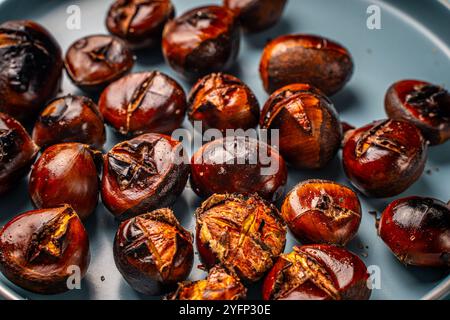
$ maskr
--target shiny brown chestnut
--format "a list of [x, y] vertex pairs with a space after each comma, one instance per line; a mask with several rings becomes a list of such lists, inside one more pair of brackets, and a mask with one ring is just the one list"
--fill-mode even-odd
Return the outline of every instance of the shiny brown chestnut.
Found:
[[191, 175], [190, 182], [195, 193], [201, 197], [208, 197], [215, 193], [221, 194], [228, 193], [253, 194], [258, 194], [266, 200], [275, 202], [282, 197], [285, 186], [287, 182], [287, 169], [284, 160], [275, 149], [264, 143], [252, 138], [240, 136], [233, 136], [222, 139], [218, 139], [206, 144], [194, 154], [191, 160]]
[[16, 184], [18, 180], [27, 175], [39, 151], [39, 147], [35, 144], [25, 129], [20, 123], [10, 116], [0, 112], [0, 195], [11, 189]]
[[60, 88], [63, 65], [61, 48], [51, 34], [42, 26], [32, 21], [26, 20], [8, 21], [0, 25], [0, 90], [1, 94], [0, 105], [0, 111], [9, 114], [20, 121], [30, 122], [35, 118], [48, 101], [56, 95]]
[[295, 247], [293, 252], [281, 255], [264, 280], [263, 289], [263, 300], [368, 300], [372, 294], [368, 284], [369, 274], [364, 262], [355, 255], [343, 248], [329, 245], [308, 245]]
[[189, 175], [189, 161], [186, 157], [182, 144], [168, 136], [157, 134], [145, 134], [131, 140], [125, 141], [117, 145], [105, 155], [104, 160], [102, 184], [101, 192], [103, 203], [118, 220], [125, 220], [143, 213], [172, 205], [183, 191]]
[[162, 47], [165, 58], [169, 65], [177, 72], [189, 79], [195, 80], [209, 73], [223, 71], [231, 67], [234, 63], [239, 53], [240, 41], [240, 29], [238, 21], [233, 11], [224, 7], [214, 6], [207, 6], [205, 7], [195, 8], [172, 20], [167, 23], [164, 29]]
[[344, 246], [355, 236], [361, 222], [361, 207], [359, 199], [353, 190], [345, 186], [331, 181], [321, 180], [307, 180], [299, 184], [289, 193], [284, 201], [281, 211], [282, 216], [297, 239], [302, 242], [318, 244], [332, 244]]
[[347, 176], [354, 186], [366, 195], [379, 198], [395, 196], [403, 192], [419, 179], [424, 170], [428, 152], [428, 146], [419, 129], [410, 123], [402, 120], [381, 120], [352, 131], [347, 138], [343, 150], [343, 165]]
[[389, 118], [405, 120], [410, 122], [417, 126], [422, 132], [425, 138], [433, 145], [441, 144], [450, 139], [450, 93], [443, 88], [424, 81], [414, 80], [402, 80], [392, 85], [387, 92], [385, 100], [385, 108]]
[[305, 169], [319, 169], [327, 165], [335, 156], [339, 149], [342, 139], [342, 127], [337, 113], [331, 101], [318, 90], [306, 84], [293, 84], [282, 88], [274, 92], [264, 106], [261, 116], [260, 125], [262, 129], [279, 130], [279, 142], [280, 152], [285, 160], [294, 167]]
[[180, 127], [184, 119], [187, 107], [186, 98], [183, 88], [172, 78], [160, 72], [151, 72], [135, 73], [124, 77], [113, 83], [106, 88], [101, 95], [99, 102], [100, 111], [103, 115], [105, 121], [122, 134], [135, 136], [145, 133], [153, 133], [170, 134], [175, 130]]
[[246, 299], [247, 290], [242, 284], [239, 278], [232, 273], [219, 266], [215, 266], [210, 270], [206, 279], [193, 282], [180, 283], [178, 287], [177, 291], [167, 297], [168, 300], [195, 300], [199, 301], [214, 300], [223, 301], [242, 300]]
[[138, 292], [149, 295], [160, 295], [173, 290], [177, 283], [186, 279], [191, 271], [194, 259], [193, 236], [179, 224], [171, 209], [160, 209], [122, 222], [116, 234], [114, 244], [114, 260], [119, 271], [131, 287]]
[[0, 270], [6, 278], [15, 284], [29, 291], [42, 294], [55, 294], [64, 292], [69, 290], [68, 283], [69, 277], [73, 276], [74, 270], [79, 270], [81, 278], [85, 276], [90, 262], [89, 240], [87, 232], [75, 211], [69, 205], [59, 207], [26, 212], [14, 218], [3, 227], [0, 232]]
[[90, 35], [82, 38], [74, 42], [69, 48], [66, 53], [65, 60], [65, 68], [68, 75], [75, 85], [84, 91], [93, 92], [101, 90], [109, 84], [127, 74], [132, 68], [134, 64], [134, 56], [130, 50], [122, 40], [116, 37], [107, 35]]
[[175, 14], [175, 10], [173, 5], [170, 0], [117, 0], [110, 6], [106, 20], [106, 26], [109, 32], [125, 41], [130, 48], [137, 49], [154, 46], [160, 43], [164, 26], [168, 20], [173, 18]]
[[231, 272], [235, 272], [241, 280], [248, 282], [257, 282], [271, 268], [275, 259], [283, 252], [286, 241], [286, 227], [277, 208], [257, 196], [231, 195], [216, 195], [206, 200], [196, 212], [197, 223], [196, 228], [196, 242], [201, 261], [206, 267], [211, 268], [217, 264], [221, 265]]
[[258, 124], [260, 113], [260, 107], [257, 99], [249, 87], [236, 77], [227, 74], [219, 73], [213, 73], [199, 80], [192, 89], [188, 97], [189, 110], [188, 114], [191, 122], [201, 121], [203, 130], [214, 129], [218, 129], [225, 133], [228, 128], [234, 130], [241, 129], [245, 130], [255, 128]]
[[97, 105], [89, 98], [81, 96], [75, 96], [69, 95], [52, 100], [40, 115], [34, 127], [32, 136], [37, 145], [44, 149], [52, 145], [60, 143], [75, 142], [86, 144], [98, 149], [102, 149], [106, 139], [106, 132], [102, 116], [99, 111]]
[[406, 264], [427, 267], [450, 267], [450, 207], [443, 202], [432, 198], [416, 197], [407, 197], [393, 202], [384, 210], [379, 225], [379, 234], [382, 239], [400, 261]]
[[353, 73], [353, 62], [352, 57], [348, 50], [339, 44], [331, 40], [319, 36], [298, 34], [296, 35], [288, 35], [282, 36], [268, 43], [264, 50], [260, 64], [260, 73], [265, 89], [269, 94], [284, 86], [294, 83], [308, 83], [318, 88], [327, 95], [332, 95], [339, 91], [350, 79]]

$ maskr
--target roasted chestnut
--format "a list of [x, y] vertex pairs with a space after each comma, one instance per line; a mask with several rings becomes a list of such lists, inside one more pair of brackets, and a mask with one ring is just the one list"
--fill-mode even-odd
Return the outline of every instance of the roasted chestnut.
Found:
[[419, 197], [409, 197], [394, 201], [383, 212], [379, 225], [379, 235], [401, 262], [411, 265], [429, 267], [450, 267], [450, 208], [445, 203], [435, 199]]
[[265, 199], [274, 202], [281, 198], [287, 181], [287, 169], [284, 161], [275, 149], [264, 143], [252, 138], [240, 136], [231, 136], [224, 139], [218, 139], [206, 144], [193, 155], [191, 162], [191, 185], [196, 194], [205, 198], [210, 196], [215, 193], [223, 194], [225, 193], [258, 194]]
[[239, 278], [247, 282], [257, 282], [272, 266], [275, 258], [283, 252], [286, 240], [286, 227], [276, 207], [256, 196], [235, 195], [214, 195], [204, 202], [196, 212], [197, 223], [196, 228], [196, 242], [201, 261], [206, 267], [211, 268], [218, 263], [231, 272], [235, 272]]
[[308, 83], [318, 88], [327, 95], [332, 95], [339, 91], [350, 79], [353, 73], [353, 61], [349, 51], [334, 41], [319, 36], [298, 34], [296, 35], [288, 35], [282, 36], [268, 43], [264, 50], [260, 65], [260, 73], [265, 89], [269, 94], [284, 86], [294, 83]]
[[214, 6], [205, 6], [207, 7], [196, 8], [185, 13], [181, 16], [168, 22], [164, 29], [162, 47], [165, 58], [169, 65], [176, 71], [187, 78], [195, 80], [200, 77], [213, 72], [219, 72], [230, 68], [234, 63], [238, 55], [240, 44], [240, 27], [233, 11], [224, 7]]
[[120, 78], [129, 72], [132, 68], [134, 64], [134, 56], [123, 41], [116, 37], [105, 35], [92, 35], [80, 39], [73, 43], [67, 51], [65, 58], [65, 68], [68, 75], [76, 86], [85, 91], [100, 91], [110, 83]]
[[6, 278], [15, 284], [25, 289], [36, 293], [47, 294], [61, 293], [69, 290], [68, 282], [70, 277], [77, 271], [82, 278], [86, 274], [89, 264], [90, 258], [88, 234], [75, 211], [69, 206], [65, 205], [60, 207], [26, 212], [16, 217], [5, 225], [0, 232], [0, 270]]
[[260, 107], [256, 97], [249, 87], [236, 77], [230, 75], [219, 73], [215, 73], [204, 77], [198, 81], [191, 91], [188, 98], [189, 108], [189, 118], [192, 122], [197, 121], [201, 121], [203, 130], [214, 129], [218, 129], [225, 133], [227, 129], [241, 129], [245, 130], [255, 128], [258, 124], [260, 113]]
[[13, 118], [6, 114], [0, 112], [0, 195], [12, 188], [17, 182], [21, 178], [28, 174], [29, 170], [39, 151], [39, 147], [35, 144], [27, 132], [21, 124]]
[[176, 292], [168, 296], [167, 300], [244, 300], [246, 297], [247, 290], [242, 284], [237, 276], [230, 272], [219, 266], [215, 266], [210, 270], [207, 279], [199, 281], [180, 283]]
[[124, 40], [131, 48], [136, 49], [153, 46], [161, 41], [162, 33], [165, 24], [168, 20], [173, 18], [175, 13], [174, 7], [170, 0], [117, 0], [110, 6], [106, 20], [106, 26], [109, 31], [116, 36]]
[[155, 211], [141, 215], [121, 223], [115, 237], [114, 246], [114, 257], [116, 265], [122, 275], [131, 287], [138, 292], [149, 295], [160, 295], [166, 293], [174, 287], [177, 283], [186, 279], [191, 271], [194, 259], [193, 242], [193, 236], [179, 224], [173, 212], [169, 209], [160, 209]]
[[9, 114], [20, 121], [29, 122], [35, 118], [48, 101], [56, 95], [60, 88], [63, 66], [62, 53], [58, 44], [51, 34], [42, 26], [32, 21], [26, 20], [8, 21], [0, 25], [0, 91], [1, 95], [0, 104], [0, 111]]
[[366, 195], [379, 198], [395, 196], [403, 192], [419, 179], [424, 170], [428, 151], [428, 146], [419, 129], [408, 122], [397, 120], [381, 120], [352, 131], [347, 138], [343, 150], [343, 164], [345, 172], [353, 185]]
[[172, 205], [185, 188], [189, 174], [189, 164], [181, 143], [166, 136], [158, 134], [145, 134], [131, 140], [120, 143], [113, 148], [104, 158], [102, 185], [102, 195], [103, 203], [118, 220], [125, 220], [143, 213]]
[[263, 289], [263, 300], [369, 300], [371, 293], [368, 282], [369, 275], [365, 264], [355, 255], [343, 248], [329, 245], [311, 245], [295, 247], [293, 252], [281, 255], [264, 280]]
[[292, 232], [299, 241], [317, 244], [321, 243], [328, 244], [332, 244], [345, 246], [355, 235], [358, 230], [361, 220], [361, 206], [358, 198], [354, 191], [347, 187], [334, 182], [322, 180], [307, 180], [297, 185], [287, 196], [282, 206], [281, 214]]
[[441, 144], [450, 139], [450, 93], [443, 88], [424, 81], [414, 80], [404, 80], [395, 83], [389, 89], [386, 95], [385, 102], [385, 107], [389, 118], [406, 120], [417, 126], [422, 132], [425, 138], [433, 145]]
[[155, 133], [170, 134], [182, 124], [187, 109], [186, 97], [182, 87], [174, 80], [165, 74], [158, 72], [144, 72], [131, 74], [113, 83], [106, 88], [101, 95], [99, 102], [99, 108], [107, 123], [108, 123], [123, 135], [131, 135], [135, 136], [144, 133]]
[[51, 101], [41, 114], [36, 123], [33, 132], [33, 140], [44, 149], [55, 144], [67, 142], [77, 142], [87, 144], [98, 149], [102, 149], [106, 139], [106, 133], [103, 118], [100, 113], [96, 104], [90, 98], [79, 96], [73, 96], [69, 95]]
[[272, 94], [263, 109], [260, 122], [261, 129], [278, 130], [280, 152], [285, 160], [296, 168], [309, 169], [316, 169], [323, 168], [334, 158], [340, 147], [342, 139], [342, 129], [339, 117], [331, 101], [316, 89], [308, 85], [302, 84], [295, 84], [281, 88]]

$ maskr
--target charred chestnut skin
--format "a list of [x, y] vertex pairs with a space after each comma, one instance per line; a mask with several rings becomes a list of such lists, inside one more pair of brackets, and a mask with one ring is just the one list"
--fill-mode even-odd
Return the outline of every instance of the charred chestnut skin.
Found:
[[317, 88], [327, 95], [333, 95], [343, 88], [345, 84], [349, 81], [353, 73], [353, 60], [351, 55], [348, 50], [336, 42], [319, 36], [311, 35], [298, 34], [282, 36], [268, 43], [264, 50], [260, 64], [260, 74], [265, 89], [269, 94], [280, 88], [293, 83], [308, 83]]
[[392, 119], [398, 119], [408, 121], [417, 126], [422, 132], [425, 138], [429, 141], [431, 145], [438, 145], [443, 143], [450, 139], [450, 93], [443, 88], [428, 82], [417, 80], [403, 80], [393, 84], [388, 90], [385, 99], [385, 107], [387, 115]]
[[400, 261], [405, 264], [424, 267], [450, 267], [450, 243], [447, 241], [450, 236], [450, 209], [444, 202], [431, 198], [413, 196], [396, 200], [390, 204], [384, 211], [381, 218], [378, 231], [380, 236], [386, 244]]
[[190, 93], [188, 98], [189, 110], [188, 114], [191, 122], [201, 121], [203, 130], [213, 129], [217, 129], [225, 133], [227, 129], [234, 130], [241, 129], [245, 130], [255, 128], [258, 124], [260, 113], [260, 107], [256, 97], [249, 87], [236, 77], [227, 74], [219, 73], [213, 73], [201, 79], [195, 84]]
[[134, 290], [147, 295], [158, 295], [165, 294], [174, 288], [178, 282], [185, 280], [191, 271], [194, 259], [193, 236], [179, 224], [171, 209], [160, 209], [130, 219], [121, 223], [115, 237], [114, 246], [114, 257], [117, 268], [128, 283]]
[[99, 111], [97, 105], [89, 98], [81, 96], [75, 96], [70, 95], [58, 98], [50, 102], [40, 115], [34, 127], [32, 136], [37, 145], [44, 149], [52, 145], [61, 143], [76, 142], [87, 144], [98, 149], [102, 149], [106, 139], [106, 132], [102, 116]]
[[56, 95], [60, 88], [63, 66], [62, 53], [60, 47], [52, 35], [42, 26], [35, 22], [28, 20], [20, 20], [16, 21], [7, 21], [0, 25], [0, 71], [0, 91], [2, 95], [0, 102], [0, 112], [7, 113], [22, 122], [28, 123], [34, 120], [46, 103]]
[[9, 190], [16, 184], [18, 180], [27, 175], [32, 164], [35, 160], [39, 151], [39, 147], [33, 141], [23, 126], [16, 120], [10, 116], [0, 112], [0, 196]]
[[177, 72], [190, 80], [196, 80], [201, 77], [210, 73], [223, 71], [230, 68], [234, 63], [238, 56], [240, 45], [240, 28], [239, 23], [233, 11], [224, 7], [214, 6], [207, 6], [205, 7], [195, 8], [168, 22], [164, 28], [162, 46], [164, 56], [168, 64]]
[[290, 253], [281, 255], [266, 277], [263, 284], [263, 300], [368, 300], [371, 295], [371, 290], [368, 285], [369, 274], [365, 265], [357, 256], [343, 248], [329, 245], [309, 245], [294, 247], [294, 251]]
[[424, 170], [428, 152], [428, 145], [418, 128], [408, 122], [400, 120], [380, 120], [348, 133], [343, 150], [343, 164], [346, 175], [355, 187], [368, 196], [379, 198], [393, 197], [403, 192], [419, 179]]
[[15, 284], [29, 291], [42, 294], [55, 294], [64, 292], [69, 290], [67, 286], [67, 279], [73, 275], [71, 267], [76, 266], [80, 268], [80, 274], [83, 278], [87, 271], [90, 260], [89, 242], [88, 235], [81, 221], [75, 211], [68, 204], [60, 207], [38, 210], [28, 211], [16, 217], [6, 224], [0, 231], [0, 270], [6, 278]]
[[[196, 194], [203, 198], [206, 198], [216, 193], [221, 194], [229, 193], [252, 194], [257, 194], [266, 200], [274, 202], [282, 197], [287, 180], [287, 168], [283, 159], [275, 149], [264, 143], [252, 138], [240, 136], [233, 136], [222, 139], [218, 139], [206, 144], [195, 153], [191, 160], [191, 186]], [[249, 160], [255, 159], [254, 164]], [[266, 159], [261, 158], [263, 155]]]
[[187, 107], [186, 96], [183, 89], [180, 84], [170, 77], [157, 71], [151, 72], [135, 73], [124, 77], [113, 83], [106, 88], [101, 95], [99, 102], [99, 108], [106, 122], [123, 135], [127, 135], [136, 136], [145, 133], [153, 133], [170, 134], [181, 126], [185, 116]]
[[116, 218], [122, 221], [150, 211], [172, 205], [185, 188], [189, 174], [189, 163], [181, 143], [168, 136], [157, 134], [146, 134], [118, 144], [104, 156], [102, 187], [101, 191], [103, 203]]
[[201, 261], [207, 268], [211, 268], [218, 264], [222, 265], [225, 269], [235, 273], [242, 281], [250, 283], [255, 282], [262, 278], [266, 272], [271, 268], [275, 259], [283, 252], [286, 241], [286, 227], [277, 208], [257, 196], [247, 196], [235, 194], [216, 195], [206, 200], [196, 212], [196, 242]]
[[334, 158], [340, 147], [342, 139], [342, 127], [337, 113], [331, 101], [317, 89], [307, 84], [293, 84], [282, 88], [274, 92], [266, 103], [261, 114], [260, 125], [262, 129], [273, 130], [279, 130], [279, 142], [280, 152], [285, 160], [295, 168], [306, 169], [319, 169], [324, 167]]
[[297, 239], [302, 243], [327, 244], [331, 244], [344, 246], [354, 237], [357, 232], [361, 222], [361, 207], [359, 199], [353, 190], [345, 186], [331, 181], [321, 180], [307, 180], [297, 185], [286, 197], [283, 203], [281, 211], [282, 216]]

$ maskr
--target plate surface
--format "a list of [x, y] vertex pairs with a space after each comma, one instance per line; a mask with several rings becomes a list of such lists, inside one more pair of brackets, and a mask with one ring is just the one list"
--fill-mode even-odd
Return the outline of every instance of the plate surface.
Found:
[[[258, 66], [262, 50], [267, 40], [286, 33], [312, 33], [335, 39], [349, 49], [355, 60], [356, 70], [351, 82], [338, 94], [332, 98], [343, 120], [358, 126], [385, 117], [383, 103], [385, 91], [393, 82], [405, 78], [417, 78], [427, 80], [450, 88], [450, 11], [442, 3], [435, 1], [404, 0], [400, 1], [322, 0], [290, 0], [283, 19], [276, 27], [264, 33], [244, 36], [238, 64], [229, 72], [238, 76], [254, 90], [262, 105], [267, 98], [259, 78]], [[372, 211], [381, 212], [391, 199], [375, 200], [361, 196], [364, 214], [360, 230], [356, 238], [349, 244], [349, 249], [359, 255], [368, 266], [379, 266], [381, 286], [373, 291], [372, 299], [419, 299], [448, 277], [448, 270], [434, 270], [406, 267], [398, 262], [378, 237], [374, 225], [374, 218], [367, 212]], [[75, 40], [88, 34], [105, 33], [104, 18], [111, 0], [82, 1], [0, 0], [0, 22], [15, 19], [33, 19], [47, 27], [55, 36], [64, 50]], [[87, 223], [91, 244], [92, 261], [81, 289], [48, 298], [55, 299], [144, 299], [148, 298], [133, 291], [122, 278], [115, 266], [112, 253], [112, 244], [117, 223], [101, 203], [95, 214]], [[403, 195], [423, 195], [432, 196], [446, 201], [450, 199], [450, 143], [431, 149], [426, 174]], [[32, 208], [27, 192], [27, 182], [24, 178], [13, 192], [0, 199], [0, 226], [16, 215]], [[348, 184], [342, 169], [339, 155], [326, 169], [319, 172], [290, 171], [288, 190], [302, 180], [312, 178], [324, 178]], [[193, 231], [195, 227], [193, 213], [201, 201], [188, 188], [173, 208], [183, 225]], [[165, 63], [157, 49], [153, 52], [140, 53], [134, 71], [151, 70], [160, 70], [178, 79], [188, 91], [190, 85], [179, 78]], [[369, 30], [366, 25], [367, 15], [366, 10], [371, 3], [381, 7], [381, 30]], [[66, 11], [70, 5], [77, 5], [81, 10], [81, 30], [69, 30], [65, 25], [69, 15]], [[173, 0], [179, 14], [192, 7], [221, 2], [218, 0]], [[108, 140], [105, 150], [109, 149], [121, 139], [108, 128]], [[81, 94], [65, 77], [63, 89], [64, 93]], [[47, 298], [24, 291], [3, 280], [23, 295], [32, 299]], [[250, 288], [250, 298], [260, 298], [259, 285]], [[205, 274], [194, 267], [190, 279], [201, 279]], [[285, 250], [289, 251], [296, 242], [290, 236]], [[185, 126], [191, 128], [186, 121]]]

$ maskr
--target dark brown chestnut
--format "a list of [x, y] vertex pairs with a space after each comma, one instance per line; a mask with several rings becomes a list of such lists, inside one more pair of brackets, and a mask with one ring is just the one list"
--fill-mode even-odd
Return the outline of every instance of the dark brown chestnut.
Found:
[[106, 121], [119, 132], [124, 135], [130, 135], [134, 136], [146, 133], [153, 133], [170, 134], [176, 129], [180, 127], [184, 119], [187, 107], [186, 97], [182, 87], [173, 79], [163, 73], [157, 72], [144, 72], [131, 74], [113, 83], [106, 88], [101, 95], [99, 102], [99, 108]]
[[26, 212], [14, 218], [3, 227], [0, 232], [0, 270], [6, 278], [15, 284], [25, 289], [36, 293], [47, 294], [55, 294], [64, 292], [69, 290], [68, 282], [73, 274], [78, 271], [80, 276], [84, 277], [89, 266], [90, 256], [88, 235], [76, 212], [69, 206], [65, 205], [60, 207]]
[[334, 158], [340, 147], [342, 139], [342, 129], [339, 117], [331, 101], [316, 89], [306, 84], [294, 84], [281, 88], [272, 94], [263, 109], [260, 122], [261, 129], [278, 130], [280, 152], [285, 160], [294, 167], [305, 169], [319, 169], [324, 167]]
[[257, 99], [249, 87], [236, 77], [227, 74], [219, 73], [215, 73], [204, 77], [197, 82], [190, 92], [188, 100], [189, 106], [189, 110], [188, 114], [191, 122], [197, 121], [201, 121], [203, 130], [214, 129], [218, 129], [225, 133], [227, 129], [237, 130], [241, 129], [245, 130], [255, 128], [258, 124], [260, 113], [260, 107]]
[[281, 255], [264, 280], [263, 289], [263, 300], [368, 300], [372, 294], [368, 283], [369, 275], [365, 264], [355, 255], [343, 248], [329, 245], [310, 245], [308, 246], [294, 247], [294, 251], [290, 253]]
[[350, 79], [353, 73], [353, 61], [349, 51], [339, 44], [331, 40], [319, 36], [298, 34], [296, 35], [288, 35], [282, 36], [268, 43], [264, 50], [261, 60], [260, 67], [260, 73], [265, 89], [269, 94], [280, 88], [293, 83], [308, 83], [318, 88], [327, 95], [332, 95], [339, 91]]
[[450, 267], [450, 207], [443, 202], [435, 199], [414, 196], [397, 200], [391, 203], [383, 212], [379, 225], [379, 235], [401, 262], [411, 265], [427, 267]]
[[195, 80], [209, 73], [223, 71], [231, 67], [234, 63], [239, 53], [240, 41], [240, 27], [233, 11], [224, 7], [214, 6], [205, 6], [207, 7], [196, 8], [187, 12], [166, 24], [163, 34], [162, 50], [166, 60], [171, 67], [186, 78]]
[[143, 213], [172, 205], [185, 188], [189, 174], [189, 163], [181, 143], [167, 136], [156, 134], [145, 134], [131, 140], [120, 143], [113, 148], [104, 158], [102, 185], [102, 195], [103, 203], [118, 220], [125, 220]]
[[0, 111], [9, 114], [20, 121], [30, 122], [37, 116], [46, 103], [56, 95], [60, 88], [63, 66], [62, 53], [58, 44], [51, 34], [42, 26], [32, 21], [26, 20], [8, 21], [0, 25], [0, 90], [1, 94], [0, 105]]
[[52, 145], [60, 143], [75, 142], [86, 144], [98, 149], [102, 149], [106, 139], [106, 133], [102, 115], [100, 113], [97, 106], [90, 98], [79, 96], [68, 95], [51, 101], [40, 115], [34, 127], [32, 138], [40, 147], [44, 149]]
[[275, 259], [283, 252], [286, 241], [286, 227], [276, 207], [256, 196], [235, 195], [214, 195], [204, 202], [196, 212], [197, 223], [196, 228], [196, 242], [201, 261], [206, 267], [211, 268], [218, 263], [231, 272], [235, 272], [239, 278], [247, 282], [255, 282], [262, 278], [266, 272], [271, 268]]
[[424, 170], [428, 152], [428, 146], [419, 129], [408, 122], [397, 120], [381, 120], [352, 131], [347, 138], [343, 150], [343, 164], [345, 172], [353, 185], [366, 195], [379, 198], [395, 196], [403, 192], [419, 179]]
[[332, 244], [345, 246], [355, 235], [361, 222], [361, 206], [358, 198], [354, 191], [347, 187], [331, 181], [319, 180], [307, 180], [297, 185], [287, 196], [282, 206], [281, 214], [292, 232], [299, 241], [304, 242], [318, 244]]
[[191, 162], [191, 185], [196, 194], [205, 198], [210, 196], [215, 193], [221, 194], [228, 193], [253, 194], [257, 193], [262, 197], [267, 200], [275, 202], [282, 197], [287, 180], [287, 169], [284, 161], [275, 149], [264, 143], [253, 138], [238, 136], [218, 139], [206, 144], [193, 155]]
[[385, 102], [385, 108], [389, 118], [409, 121], [418, 127], [422, 132], [425, 138], [433, 145], [441, 144], [450, 139], [450, 93], [443, 88], [424, 81], [414, 80], [403, 80], [393, 84], [389, 89], [386, 95]]
[[66, 52], [65, 61], [65, 68], [68, 75], [76, 86], [85, 91], [92, 92], [101, 90], [109, 84], [127, 74], [132, 68], [134, 64], [134, 56], [130, 50], [122, 40], [116, 37], [107, 35], [91, 35], [80, 39], [73, 43]]

